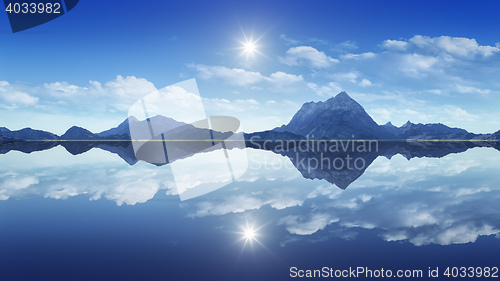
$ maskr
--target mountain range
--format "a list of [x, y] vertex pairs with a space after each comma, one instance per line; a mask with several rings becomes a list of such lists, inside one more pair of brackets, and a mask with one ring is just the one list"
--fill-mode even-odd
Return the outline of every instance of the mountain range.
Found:
[[[361, 105], [354, 100], [346, 92], [342, 92], [337, 95], [323, 102], [311, 102], [305, 103], [293, 117], [289, 123], [280, 127], [273, 129], [274, 132], [292, 133], [306, 138], [310, 140], [348, 140], [352, 139], [365, 140], [500, 140], [500, 131], [493, 134], [475, 134], [459, 128], [451, 128], [445, 125], [439, 123], [431, 124], [414, 124], [409, 121], [400, 127], [396, 127], [390, 122], [383, 125], [378, 125], [368, 114]], [[269, 139], [269, 131], [248, 134], [249, 139], [253, 136], [258, 136], [263, 139]], [[279, 137], [273, 134], [273, 138]], [[283, 139], [287, 139], [286, 135]]]
[[[377, 124], [369, 115], [360, 104], [353, 99], [345, 91], [323, 102], [306, 102], [293, 117], [289, 123], [268, 131], [245, 134], [246, 139], [257, 137], [263, 140], [288, 140], [293, 139], [328, 140], [348, 140], [352, 139], [367, 140], [483, 140], [500, 140], [500, 130], [492, 134], [475, 134], [459, 128], [452, 128], [442, 124], [414, 124], [409, 121], [400, 127], [396, 127], [389, 122], [383, 125]], [[4, 127], [0, 127], [0, 141], [116, 141], [130, 141], [130, 124], [142, 123], [133, 116], [126, 119], [116, 127], [99, 133], [93, 133], [84, 128], [73, 126], [60, 136], [49, 132], [28, 128], [12, 131]], [[192, 139], [193, 135], [206, 135], [207, 129], [196, 128], [168, 117], [158, 115], [149, 119], [152, 123], [159, 124], [164, 128], [175, 129], [178, 137]], [[223, 137], [228, 135], [215, 131], [211, 133]]]
[[[269, 150], [289, 158], [292, 163], [305, 178], [325, 180], [344, 189], [361, 176], [369, 165], [379, 156], [390, 158], [398, 153], [409, 159], [415, 157], [442, 157], [451, 153], [460, 153], [474, 147], [487, 147], [500, 150], [500, 131], [492, 134], [475, 134], [459, 128], [451, 128], [442, 124], [416, 124], [409, 122], [398, 128], [389, 122], [383, 125], [378, 125], [355, 100], [343, 92], [323, 102], [308, 102], [294, 115], [289, 123], [271, 130], [245, 134], [246, 147]], [[169, 131], [167, 140], [187, 140], [226, 139], [233, 133], [212, 131], [186, 124], [164, 116], [155, 116], [149, 119], [150, 123], [138, 120], [134, 117], [129, 117], [116, 127], [99, 133], [94, 133], [84, 128], [73, 126], [60, 136], [48, 132], [26, 128], [15, 132], [0, 126], [0, 155], [13, 150], [29, 153], [49, 149], [60, 145], [73, 155], [81, 154], [93, 148], [98, 148], [117, 155], [130, 165], [135, 165], [138, 161], [131, 142], [130, 132], [139, 128], [146, 137], [155, 126]], [[339, 151], [308, 149], [276, 149], [281, 140], [299, 146], [303, 144], [294, 140], [344, 140], [344, 144], [355, 146], [353, 140], [380, 140], [376, 150], [362, 151], [348, 148], [344, 151]], [[191, 156], [211, 148], [213, 144], [205, 141], [175, 142], [175, 147], [169, 155], [168, 163]], [[361, 159], [363, 164], [360, 168], [334, 167], [339, 163], [347, 163], [353, 159]], [[319, 158], [322, 165], [317, 165]], [[364, 145], [362, 141], [357, 144]]]

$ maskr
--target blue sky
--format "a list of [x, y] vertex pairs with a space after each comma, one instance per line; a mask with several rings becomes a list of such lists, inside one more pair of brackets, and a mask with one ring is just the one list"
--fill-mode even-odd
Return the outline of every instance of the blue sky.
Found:
[[[304, 102], [325, 100], [343, 90], [356, 99], [380, 125], [390, 120], [398, 127], [407, 121], [429, 123], [440, 122], [477, 133], [489, 133], [500, 129], [498, 107], [500, 103], [500, 38], [496, 19], [500, 5], [495, 1], [182, 1], [81, 1], [71, 12], [53, 21], [26, 31], [12, 34], [5, 11], [0, 13], [0, 125], [13, 129], [31, 127], [61, 134], [73, 124], [98, 132], [115, 126], [127, 117], [128, 108], [138, 99], [152, 91], [191, 78], [196, 78], [208, 115], [230, 115], [239, 118], [245, 131], [270, 129], [287, 122]], [[245, 37], [257, 40], [257, 53], [246, 58], [241, 48]]]

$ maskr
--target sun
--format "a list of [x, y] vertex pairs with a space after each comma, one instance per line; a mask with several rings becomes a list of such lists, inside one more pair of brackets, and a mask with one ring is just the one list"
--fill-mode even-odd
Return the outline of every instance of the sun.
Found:
[[256, 53], [257, 51], [257, 47], [256, 42], [252, 41], [246, 41], [245, 43], [244, 41], [242, 48], [243, 48], [243, 52], [248, 55], [252, 55]]
[[252, 229], [254, 228], [246, 227], [248, 228], [243, 229], [243, 238], [247, 241], [251, 241], [256, 240], [256, 230]]
[[260, 244], [259, 237], [260, 237], [259, 230], [262, 228], [257, 228], [247, 222], [246, 223], [246, 224], [240, 226], [241, 230], [240, 232], [237, 232], [240, 236], [239, 240], [244, 242], [244, 243], [243, 247], [254, 244], [255, 243]]
[[265, 224], [257, 227], [252, 223], [246, 222], [246, 223], [239, 225], [240, 231], [234, 233], [239, 235], [238, 241], [242, 244], [241, 253], [242, 255], [245, 249], [255, 250], [258, 248], [263, 249], [272, 254], [268, 248], [263, 244], [261, 240], [266, 237], [262, 234], [262, 229], [267, 225]]
[[241, 47], [237, 48], [241, 50], [241, 56], [242, 54], [245, 58], [245, 62], [248, 63], [250, 59], [251, 58], [255, 57], [256, 54], [262, 55], [262, 54], [259, 50], [260, 46], [261, 47], [258, 43], [260, 39], [260, 38], [255, 39], [252, 37], [248, 37], [244, 35], [244, 39], [243, 40], [239, 42]]

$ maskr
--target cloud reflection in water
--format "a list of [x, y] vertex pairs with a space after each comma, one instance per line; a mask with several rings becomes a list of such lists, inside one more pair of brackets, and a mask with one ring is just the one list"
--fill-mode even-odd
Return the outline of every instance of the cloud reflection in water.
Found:
[[[472, 242], [485, 235], [499, 235], [500, 224], [498, 203], [500, 199], [499, 175], [495, 169], [500, 160], [500, 154], [490, 148], [475, 148], [460, 154], [450, 154], [442, 158], [413, 158], [409, 161], [398, 154], [390, 159], [378, 157], [360, 178], [344, 190], [323, 180], [304, 179], [287, 157], [268, 151], [248, 149], [250, 162], [248, 172], [232, 184], [198, 199], [182, 203], [186, 216], [201, 219], [207, 216], [223, 216], [271, 207], [274, 223], [284, 227], [290, 235], [283, 238], [282, 246], [302, 240], [328, 239], [329, 235], [349, 239], [356, 237], [358, 229], [372, 229], [385, 241], [407, 241], [417, 246], [431, 244], [445, 245]], [[84, 154], [72, 156], [57, 148], [48, 151], [37, 152], [29, 155], [13, 152], [2, 156], [2, 162], [9, 163], [0, 167], [0, 199], [42, 197], [64, 200], [74, 196], [83, 195], [92, 200], [105, 199], [113, 201], [118, 205], [133, 205], [151, 200], [159, 191], [169, 195], [175, 195], [173, 178], [168, 165], [159, 167], [141, 162], [133, 166], [126, 165], [103, 151], [91, 150]], [[193, 186], [201, 180], [193, 177]], [[264, 165], [270, 161], [274, 163], [273, 167]]]

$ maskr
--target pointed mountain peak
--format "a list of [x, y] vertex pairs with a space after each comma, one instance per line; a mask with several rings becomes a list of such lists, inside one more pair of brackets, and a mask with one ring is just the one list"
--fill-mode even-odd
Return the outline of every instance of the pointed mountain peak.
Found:
[[402, 127], [408, 127], [415, 124], [413, 124], [413, 123], [408, 120]]
[[390, 120], [389, 122], [388, 122], [382, 126], [395, 127], [391, 122]]
[[303, 136], [308, 136], [312, 139], [351, 139], [356, 138], [363, 139], [383, 139], [394, 138], [393, 134], [382, 128], [369, 116], [361, 105], [353, 99], [345, 92], [340, 93], [324, 102], [310, 103], [304, 104], [287, 125], [280, 127], [274, 130], [281, 131], [285, 131]]
[[335, 96], [335, 99], [353, 99], [344, 91], [341, 92]]
[[357, 102], [349, 96], [345, 91], [339, 92], [336, 96], [332, 97], [325, 102], [327, 103], [338, 103], [353, 102]]
[[337, 110], [358, 111], [364, 111], [363, 107], [356, 101], [352, 98], [345, 92], [340, 92], [340, 93], [321, 104], [319, 104], [325, 108], [333, 109]]

